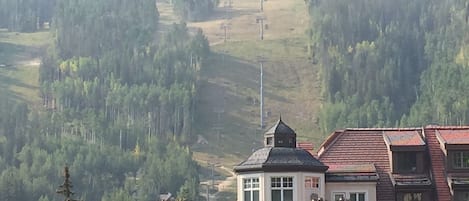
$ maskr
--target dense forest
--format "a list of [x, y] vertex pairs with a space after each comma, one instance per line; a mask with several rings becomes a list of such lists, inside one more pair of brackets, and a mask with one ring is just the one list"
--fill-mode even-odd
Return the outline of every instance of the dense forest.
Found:
[[331, 0], [308, 0], [311, 19], [311, 28], [309, 32], [311, 56], [314, 63], [320, 66], [320, 74], [325, 102], [322, 106], [319, 121], [322, 132], [327, 133], [337, 128], [380, 126], [421, 126], [427, 124], [449, 124], [456, 125], [469, 123], [469, 102], [465, 96], [468, 92], [469, 80], [469, 26], [468, 22], [469, 4], [466, 0], [450, 0], [446, 1], [428, 0], [405, 1], [401, 0], [390, 1], [386, 0], [355, 0], [351, 1]]
[[50, 22], [54, 10], [55, 0], [0, 0], [0, 28], [5, 28], [11, 31], [32, 32], [36, 31], [44, 26], [46, 22]]
[[[0, 98], [0, 186], [0, 201], [54, 200], [58, 197], [54, 192], [63, 180], [61, 173], [64, 165], [69, 164], [77, 198], [84, 200], [155, 200], [160, 193], [170, 192], [181, 200], [198, 200], [198, 166], [192, 159], [192, 154], [187, 144], [191, 138], [195, 97], [197, 90], [197, 75], [210, 53], [208, 42], [200, 29], [191, 34], [185, 24], [175, 24], [161, 31], [158, 26], [159, 14], [154, 0], [109, 0], [47, 1], [46, 5], [38, 1], [20, 1], [21, 8], [16, 9], [18, 1], [0, 0], [0, 17], [0, 27], [15, 31], [31, 32], [41, 28], [43, 24], [49, 24], [54, 41], [43, 57], [40, 69], [40, 93], [43, 109], [30, 109], [27, 104], [2, 96]], [[43, 9], [52, 15], [41, 14]]]

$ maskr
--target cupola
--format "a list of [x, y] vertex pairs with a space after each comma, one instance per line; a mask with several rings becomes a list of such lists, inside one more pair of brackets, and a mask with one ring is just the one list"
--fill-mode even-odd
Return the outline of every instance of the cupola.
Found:
[[269, 129], [264, 135], [264, 143], [265, 147], [279, 147], [296, 148], [296, 134], [293, 129], [292, 129], [282, 121], [281, 116], [274, 126]]

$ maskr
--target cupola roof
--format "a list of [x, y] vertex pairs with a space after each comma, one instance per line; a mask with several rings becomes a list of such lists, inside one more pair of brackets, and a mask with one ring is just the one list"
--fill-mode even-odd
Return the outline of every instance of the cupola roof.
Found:
[[270, 128], [265, 134], [266, 135], [289, 135], [296, 136], [296, 134], [293, 129], [291, 129], [288, 125], [283, 122], [281, 116], [278, 121], [275, 124], [275, 125]]
[[234, 172], [250, 172], [254, 171], [271, 172], [296, 172], [300, 171], [315, 172], [324, 172], [329, 168], [318, 160], [309, 152], [303, 149], [296, 147], [296, 132], [284, 123], [280, 117], [276, 124], [272, 127], [264, 134], [265, 142], [265, 147], [256, 151], [246, 160], [234, 167]]
[[317, 172], [324, 172], [329, 168], [318, 160], [308, 152], [306, 150], [298, 148], [280, 147], [266, 147], [258, 150], [253, 153], [249, 158], [233, 168], [235, 172], [249, 172], [253, 171], [272, 172], [296, 172], [300, 171]]

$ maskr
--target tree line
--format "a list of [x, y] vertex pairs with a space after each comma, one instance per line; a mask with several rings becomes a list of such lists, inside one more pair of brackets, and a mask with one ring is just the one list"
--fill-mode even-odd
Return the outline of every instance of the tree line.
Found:
[[9, 201], [27, 201], [34, 200], [43, 201], [56, 200], [58, 196], [55, 191], [62, 181], [62, 169], [64, 165], [70, 165], [71, 177], [77, 197], [81, 200], [121, 200], [126, 201], [137, 200], [155, 200], [161, 192], [172, 192], [180, 197], [185, 197], [185, 200], [198, 200], [198, 166], [192, 159], [192, 155], [188, 147], [184, 146], [173, 140], [159, 139], [155, 138], [150, 141], [138, 141], [131, 150], [124, 150], [116, 146], [111, 146], [103, 142], [99, 143], [92, 143], [76, 136], [67, 135], [61, 136], [47, 135], [48, 124], [43, 121], [53, 121], [43, 116], [48, 114], [31, 111], [25, 103], [16, 103], [3, 97], [0, 100], [0, 149], [1, 153], [0, 160], [0, 200]]
[[[0, 0], [0, 28], [4, 28], [10, 31], [21, 32], [33, 32], [44, 28], [47, 24], [60, 23], [64, 26], [71, 25], [70, 20], [80, 20], [85, 21], [90, 20], [95, 21], [94, 28], [98, 28], [103, 26], [103, 24], [114, 26], [122, 25], [126, 23], [131, 23], [127, 20], [132, 20], [136, 23], [140, 20], [148, 20], [152, 19], [152, 13], [151, 9], [154, 9], [156, 1], [145, 1], [146, 5], [131, 13], [124, 10], [128, 8], [132, 9], [140, 3], [120, 0], [114, 2], [119, 5], [112, 5], [113, 8], [107, 8], [102, 6], [106, 4], [97, 2], [82, 4], [82, 1], [77, 1], [72, 4], [66, 3], [62, 0]], [[184, 20], [195, 21], [199, 21], [204, 20], [212, 14], [219, 3], [219, 0], [169, 0], [174, 12]], [[149, 34], [143, 30], [130, 30], [126, 33], [115, 33], [115, 38], [126, 37], [122, 35], [135, 36], [139, 33], [142, 34]], [[90, 12], [85, 15], [77, 13], [83, 6], [92, 10], [96, 9], [97, 12]], [[80, 19], [62, 18], [53, 15], [56, 14], [64, 16], [69, 13]], [[116, 8], [121, 10], [113, 14], [109, 13]], [[120, 13], [132, 14], [132, 16], [120, 15]], [[111, 21], [119, 23], [116, 24], [106, 24]], [[66, 27], [74, 31], [77, 27]], [[108, 33], [113, 30], [102, 30]], [[102, 37], [106, 37], [111, 36], [103, 34]], [[89, 29], [94, 27], [85, 27]], [[63, 41], [67, 43], [72, 41]], [[100, 49], [99, 46], [94, 48]], [[76, 30], [77, 31], [85, 31], [83, 30]], [[118, 20], [111, 18], [118, 18]], [[69, 36], [73, 38], [76, 36]]]
[[23, 32], [33, 32], [38, 30], [42, 28], [46, 23], [51, 22], [52, 16], [54, 9], [56, 0], [0, 0], [0, 19], [0, 28], [5, 28], [10, 31]]
[[430, 123], [451, 124], [461, 124], [468, 123], [468, 115], [469, 106], [464, 99], [468, 79], [467, 74], [468, 25], [469, 4], [465, 1], [459, 0], [440, 1], [430, 0], [402, 1], [371, 0], [355, 0], [351, 2], [336, 0], [325, 1], [319, 0], [307, 0], [311, 20], [311, 28], [308, 32], [311, 58], [320, 66], [320, 75], [322, 82], [322, 95], [326, 100], [322, 107], [319, 122], [323, 132], [327, 133], [336, 128], [380, 126], [419, 126]]

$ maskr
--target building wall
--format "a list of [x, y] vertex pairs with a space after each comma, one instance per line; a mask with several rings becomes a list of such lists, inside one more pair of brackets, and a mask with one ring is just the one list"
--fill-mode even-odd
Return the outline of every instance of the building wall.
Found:
[[376, 183], [374, 182], [332, 182], [326, 183], [326, 190], [325, 199], [329, 201], [334, 201], [333, 193], [336, 192], [344, 193], [346, 194], [346, 198], [349, 199], [349, 193], [358, 192], [365, 192], [365, 201], [376, 201]]
[[[243, 190], [243, 178], [254, 178], [258, 177], [260, 184], [260, 192], [259, 200], [263, 201], [267, 201], [271, 200], [271, 177], [293, 177], [293, 201], [311, 201], [310, 197], [312, 193], [317, 193], [319, 197], [325, 198], [326, 187], [324, 173], [298, 172], [284, 172], [280, 173], [259, 173], [239, 174], [237, 178], [237, 201], [244, 201]], [[319, 177], [319, 187], [317, 192], [305, 189], [305, 177]]]
[[243, 179], [248, 178], [259, 178], [259, 200], [265, 200], [264, 198], [264, 194], [263, 189], [265, 189], [264, 173], [250, 173], [246, 174], [239, 174], [237, 177], [237, 201], [244, 201], [243, 198], [244, 198], [243, 193]]

